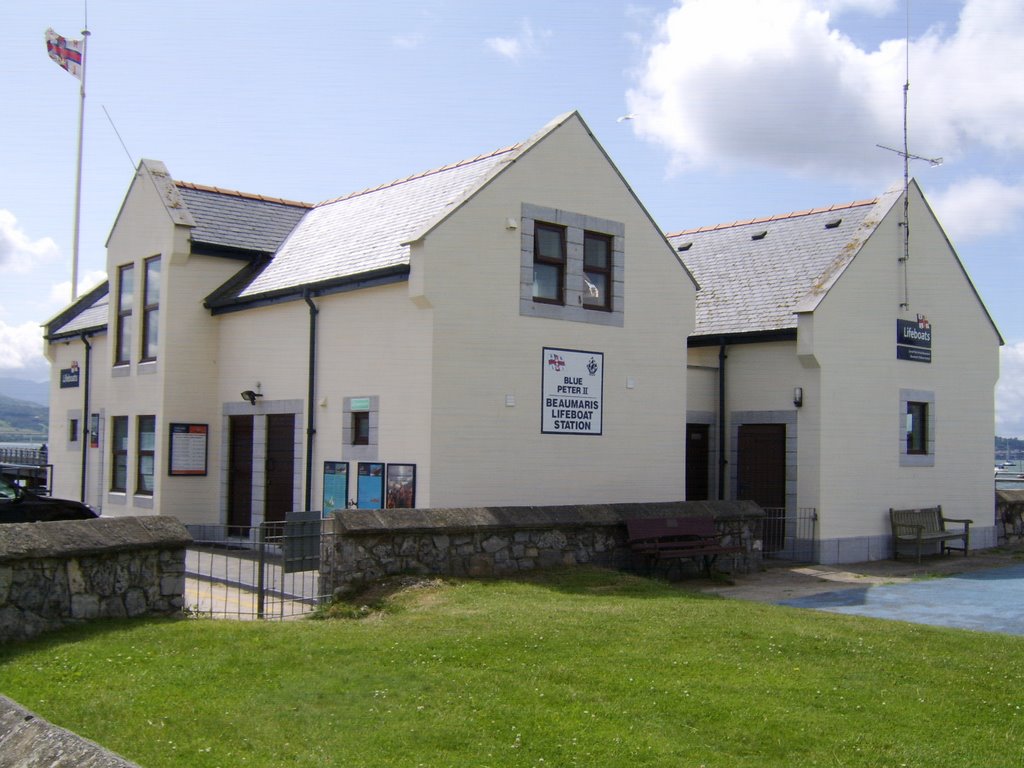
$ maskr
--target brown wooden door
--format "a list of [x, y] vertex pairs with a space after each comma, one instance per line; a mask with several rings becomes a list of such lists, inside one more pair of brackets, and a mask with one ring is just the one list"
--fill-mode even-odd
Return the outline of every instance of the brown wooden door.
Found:
[[228, 474], [228, 504], [227, 517], [231, 535], [245, 535], [252, 522], [253, 419], [251, 415], [229, 417]]
[[737, 499], [756, 501], [766, 512], [762, 528], [763, 552], [775, 552], [784, 548], [786, 536], [785, 493], [785, 457], [786, 425], [766, 424], [747, 424], [739, 427], [738, 446]]
[[295, 445], [294, 414], [269, 414], [267, 418], [267, 442], [265, 488], [265, 522], [283, 522], [287, 513], [293, 511], [294, 471]]
[[747, 424], [739, 426], [738, 441], [737, 500], [753, 500], [763, 507], [781, 508], [785, 506], [786, 474], [785, 449], [786, 445], [786, 426], [782, 424]]
[[686, 501], [706, 500], [709, 498], [709, 426], [705, 424], [686, 424]]

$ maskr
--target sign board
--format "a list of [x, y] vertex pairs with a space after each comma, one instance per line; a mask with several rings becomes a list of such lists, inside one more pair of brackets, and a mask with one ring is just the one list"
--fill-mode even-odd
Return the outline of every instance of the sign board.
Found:
[[80, 369], [77, 361], [73, 361], [70, 368], [64, 369], [60, 369], [60, 388], [76, 388], [80, 386]]
[[205, 476], [207, 471], [208, 424], [203, 424], [170, 423], [169, 428], [169, 476]]
[[324, 518], [330, 517], [337, 510], [346, 510], [348, 503], [348, 462], [324, 461], [322, 512]]
[[897, 319], [896, 333], [897, 337], [897, 359], [928, 363], [932, 363], [932, 330], [929, 320], [923, 315], [918, 314], [916, 320], [907, 320]]
[[371, 406], [371, 397], [359, 397], [357, 398], [351, 398], [350, 411], [369, 411]]
[[603, 423], [603, 353], [544, 347], [543, 351], [542, 368], [542, 434], [601, 435]]

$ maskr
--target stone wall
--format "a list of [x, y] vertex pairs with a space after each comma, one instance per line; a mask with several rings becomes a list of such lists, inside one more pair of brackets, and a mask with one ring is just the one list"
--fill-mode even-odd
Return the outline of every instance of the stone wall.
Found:
[[[673, 503], [530, 507], [497, 507], [462, 509], [344, 510], [326, 522], [321, 555], [322, 592], [326, 594], [347, 590], [386, 576], [411, 573], [485, 577], [513, 575], [543, 568], [587, 564], [629, 569], [636, 565], [627, 544], [624, 521], [629, 518], [713, 515], [727, 543], [739, 542], [745, 547], [741, 554], [718, 557], [716, 567], [727, 572], [747, 572], [760, 566], [762, 510], [751, 502], [677, 502]], [[679, 564], [684, 571], [697, 572], [698, 564], [687, 560]]]
[[120, 757], [91, 741], [50, 723], [24, 708], [12, 700], [0, 695], [0, 768], [26, 768], [33, 766], [52, 768], [139, 768], [136, 764]]
[[0, 642], [29, 639], [43, 632], [98, 618], [180, 614], [184, 604], [185, 548], [191, 539], [183, 525], [174, 518], [157, 516], [0, 525]]

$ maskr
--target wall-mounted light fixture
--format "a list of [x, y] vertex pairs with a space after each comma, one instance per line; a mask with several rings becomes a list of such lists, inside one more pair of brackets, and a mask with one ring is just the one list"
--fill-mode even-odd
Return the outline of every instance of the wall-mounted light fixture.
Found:
[[253, 406], [255, 406], [257, 398], [261, 398], [263, 396], [261, 393], [251, 390], [246, 390], [241, 393], [241, 398], [245, 401], [249, 403]]
[[798, 408], [803, 406], [803, 388], [798, 386], [793, 389], [793, 402], [794, 406]]
[[513, 217], [508, 217], [506, 220], [506, 230], [514, 230], [518, 229], [519, 223], [517, 219]]

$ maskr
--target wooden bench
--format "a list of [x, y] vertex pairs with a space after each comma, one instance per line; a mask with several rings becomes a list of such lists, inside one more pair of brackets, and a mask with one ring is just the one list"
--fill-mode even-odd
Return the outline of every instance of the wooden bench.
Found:
[[660, 562], [694, 559], [701, 562], [709, 577], [713, 563], [719, 554], [731, 554], [743, 552], [744, 548], [739, 545], [723, 545], [722, 534], [718, 531], [713, 516], [689, 516], [685, 517], [638, 518], [626, 520], [628, 543], [632, 551], [644, 558], [649, 571]]
[[[918, 563], [921, 559], [922, 545], [939, 543], [941, 555], [956, 550], [968, 555], [970, 520], [945, 518], [940, 505], [935, 507], [916, 509], [890, 509], [890, 518], [892, 530], [894, 559], [898, 559], [900, 545], [912, 545], [916, 552]], [[947, 523], [959, 524], [963, 528], [950, 530], [945, 527]], [[961, 540], [962, 547], [951, 547], [948, 542]]]

